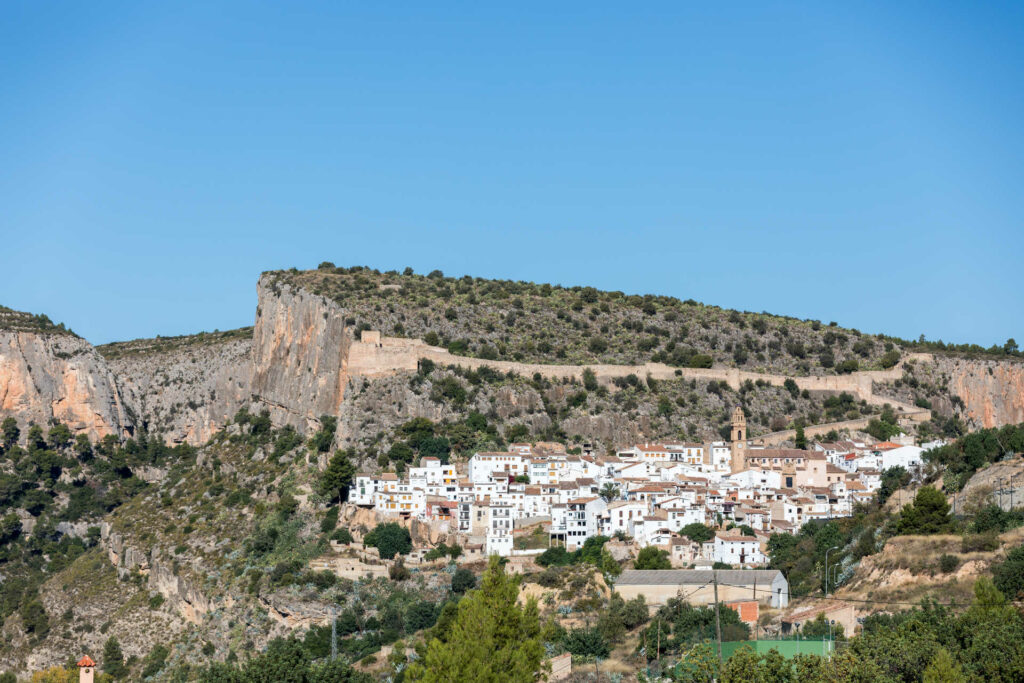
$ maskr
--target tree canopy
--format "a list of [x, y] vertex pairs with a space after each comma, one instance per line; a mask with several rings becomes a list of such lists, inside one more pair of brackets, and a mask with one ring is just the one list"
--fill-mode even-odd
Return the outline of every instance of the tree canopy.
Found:
[[949, 505], [944, 494], [931, 486], [924, 486], [917, 493], [913, 502], [903, 507], [897, 527], [899, 534], [934, 534], [946, 532], [950, 529]]
[[412, 551], [411, 535], [407, 529], [394, 522], [380, 523], [369, 533], [365, 536], [363, 541], [365, 545], [377, 548], [382, 559], [392, 559], [396, 554], [405, 555]]
[[472, 681], [482, 683], [531, 683], [537, 679], [545, 654], [540, 636], [541, 632], [536, 601], [530, 600], [521, 608], [517, 603], [519, 584], [517, 579], [506, 574], [499, 558], [492, 557], [482, 579], [482, 588], [470, 591], [458, 604], [456, 615], [448, 627], [443, 641], [436, 637], [431, 640], [422, 659], [412, 664], [407, 671], [407, 680], [428, 683], [458, 681]]

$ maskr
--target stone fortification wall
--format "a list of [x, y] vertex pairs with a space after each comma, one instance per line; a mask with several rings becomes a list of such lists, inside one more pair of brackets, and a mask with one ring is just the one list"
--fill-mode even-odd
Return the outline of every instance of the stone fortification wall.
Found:
[[[441, 366], [451, 365], [473, 369], [485, 366], [503, 372], [513, 372], [529, 377], [536, 374], [553, 379], [568, 378], [582, 380], [584, 370], [591, 369], [599, 381], [606, 383], [633, 374], [641, 378], [651, 377], [658, 380], [685, 379], [724, 381], [736, 390], [746, 381], [764, 381], [781, 387], [787, 379], [793, 379], [801, 390], [851, 393], [873, 405], [891, 404], [903, 416], [920, 422], [930, 419], [930, 411], [874, 394], [873, 383], [897, 380], [903, 375], [902, 363], [889, 370], [855, 372], [848, 375], [837, 375], [794, 377], [745, 371], [734, 368], [676, 368], [660, 363], [648, 363], [628, 366], [595, 364], [586, 366], [538, 364], [491, 360], [453, 355], [446, 349], [428, 345], [421, 340], [382, 337], [375, 331], [349, 345], [346, 366], [346, 375], [372, 378], [415, 371], [420, 359], [428, 359]], [[858, 429], [867, 425], [867, 420], [853, 420], [848, 423], [835, 423], [845, 428]], [[917, 361], [930, 359], [926, 354], [912, 354], [907, 358]], [[831, 424], [822, 433], [834, 428]]]

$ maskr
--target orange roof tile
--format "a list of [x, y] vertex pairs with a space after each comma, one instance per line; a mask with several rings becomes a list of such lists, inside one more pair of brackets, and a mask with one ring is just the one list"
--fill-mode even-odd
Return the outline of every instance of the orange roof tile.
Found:
[[77, 663], [77, 667], [96, 667], [95, 663], [88, 655], [84, 655]]

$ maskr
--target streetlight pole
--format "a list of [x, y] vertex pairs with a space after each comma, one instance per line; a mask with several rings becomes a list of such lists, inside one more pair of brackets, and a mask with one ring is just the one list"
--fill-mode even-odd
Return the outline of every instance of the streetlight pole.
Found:
[[826, 550], [825, 557], [825, 570], [824, 574], [825, 586], [825, 597], [828, 597], [828, 557], [829, 553], [833, 550], [838, 550], [838, 546], [834, 546]]

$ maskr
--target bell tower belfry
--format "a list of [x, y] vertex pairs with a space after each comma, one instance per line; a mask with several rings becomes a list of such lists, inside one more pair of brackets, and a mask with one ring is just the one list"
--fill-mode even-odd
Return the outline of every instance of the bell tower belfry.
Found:
[[733, 412], [732, 417], [731, 442], [731, 472], [736, 473], [746, 469], [746, 445], [747, 433], [745, 415], [742, 407], [737, 406]]

